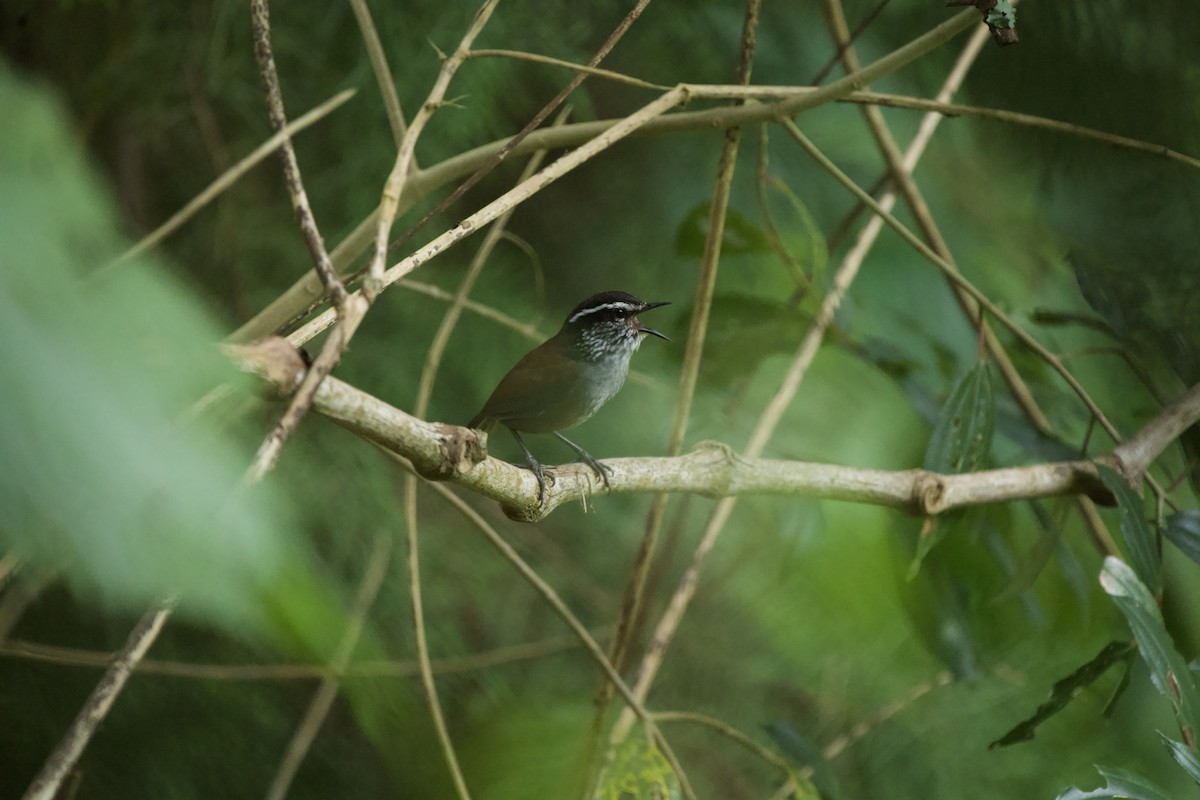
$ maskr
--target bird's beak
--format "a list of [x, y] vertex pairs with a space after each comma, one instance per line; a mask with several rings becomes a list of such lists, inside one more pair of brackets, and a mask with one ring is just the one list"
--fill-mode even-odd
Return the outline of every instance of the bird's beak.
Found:
[[[651, 335], [670, 341], [669, 337], [655, 330], [644, 327], [638, 320], [636, 323], [636, 330], [641, 333]], [[646, 303], [639, 313], [655, 308], [671, 304], [669, 300], [657, 302]]]

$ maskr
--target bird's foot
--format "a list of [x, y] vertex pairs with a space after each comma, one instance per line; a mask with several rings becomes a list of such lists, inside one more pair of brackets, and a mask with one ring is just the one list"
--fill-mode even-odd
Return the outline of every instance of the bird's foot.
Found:
[[608, 475], [614, 471], [611, 467], [595, 459], [588, 454], [582, 453], [584, 463], [586, 463], [601, 480], [606, 491], [611, 491]]
[[538, 501], [539, 505], [543, 503], [545, 499], [546, 490], [547, 486], [545, 469], [540, 462], [533, 461], [530, 465], [530, 468], [538, 482]]

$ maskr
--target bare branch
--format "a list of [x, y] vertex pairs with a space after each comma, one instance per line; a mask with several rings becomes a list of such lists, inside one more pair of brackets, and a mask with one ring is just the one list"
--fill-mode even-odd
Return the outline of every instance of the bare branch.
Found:
[[103, 275], [113, 268], [132, 259], [154, 247], [182, 226], [213, 200], [229, 188], [254, 167], [277, 149], [290, 141], [291, 137], [328, 115], [355, 95], [355, 89], [346, 89], [289, 123], [253, 151], [223, 173], [165, 222], [111, 262], [96, 272], [97, 276]]
[[173, 609], [174, 601], [170, 600], [149, 610], [132, 630], [125, 644], [91, 694], [57, 748], [48, 759], [23, 796], [23, 800], [52, 800], [58, 796], [63, 781], [74, 768], [87, 745], [145, 654], [153, 644]]
[[371, 14], [365, 0], [349, 0], [363, 39], [380, 91], [389, 123], [397, 146], [401, 144], [406, 132], [406, 124], [384, 50]]
[[[294, 149], [289, 138], [285, 138], [280, 150], [285, 180], [303, 236], [315, 269], [332, 301], [338, 306], [342, 303], [345, 293], [326, 250], [305, 191]], [[287, 120], [270, 40], [270, 24], [267, 0], [251, 0], [250, 6], [256, 58], [265, 90], [269, 117], [274, 131], [281, 132], [287, 128]]]
[[[612, 493], [681, 492], [717, 497], [759, 494], [814, 497], [880, 505], [916, 514], [930, 515], [965, 506], [1060, 495], [1084, 494], [1102, 503], [1111, 503], [1111, 497], [1096, 478], [1095, 464], [1111, 465], [1132, 481], [1139, 479], [1132, 467], [1143, 469], [1185, 429], [1200, 420], [1200, 388], [1195, 388], [1145, 426], [1124, 448], [1098, 459], [1047, 463], [947, 476], [922, 470], [884, 471], [823, 464], [757, 458], [763, 444], [741, 456], [719, 443], [705, 443], [686, 455], [672, 458], [619, 458], [604, 461], [613, 468], [610, 481]], [[349, 430], [409, 460], [420, 474], [431, 480], [450, 480], [501, 503], [511, 519], [536, 522], [564, 503], [602, 493], [602, 483], [586, 465], [571, 464], [549, 469], [551, 482], [544, 502], [539, 506], [537, 481], [529, 471], [486, 456], [486, 436], [467, 428], [419, 420], [335, 378], [327, 378], [315, 395], [313, 408]], [[300, 375], [305, 367], [297, 354], [286, 367], [275, 363], [282, 348], [275, 346], [231, 346], [230, 354], [248, 370], [262, 376]], [[295, 382], [286, 378], [271, 387], [284, 395]]]
[[393, 540], [387, 532], [375, 535], [374, 546], [358, 589], [347, 627], [330, 662], [329, 674], [324, 677], [291, 741], [266, 794], [267, 800], [283, 800], [298, 770], [331, 708], [339, 690], [339, 676], [346, 672], [365, 625], [366, 618], [378, 594], [388, 570]]
[[445, 94], [454, 75], [465, 59], [472, 43], [489, 20], [499, 0], [486, 0], [476, 13], [471, 25], [453, 54], [445, 59], [433, 87], [402, 138], [396, 160], [384, 186], [376, 222], [374, 249], [364, 285], [365, 294], [370, 302], [387, 285], [383, 281], [384, 266], [391, 228], [398, 212], [400, 200], [413, 163], [416, 143], [428, 122], [444, 101]]
[[[754, 122], [773, 121], [845, 97], [870, 82], [882, 78], [953, 38], [974, 23], [973, 11], [963, 11], [856, 73], [819, 88], [788, 92], [785, 100], [662, 116], [672, 103], [621, 133], [618, 139], [636, 130], [660, 132], [721, 129]], [[481, 146], [410, 176], [398, 210], [406, 209], [440, 185], [472, 172], [503, 150], [512, 155], [581, 144], [579, 152], [607, 133], [628, 124], [629, 116], [618, 120], [598, 121], [535, 131], [509, 150], [510, 138]], [[311, 279], [302, 279], [230, 336], [230, 342], [246, 342], [275, 333], [309, 306], [317, 293]], [[372, 243], [376, 226], [378, 210], [362, 222], [334, 251], [335, 264], [344, 269]], [[391, 269], [405, 265], [405, 273], [463, 237], [458, 228], [434, 240], [439, 246], [430, 251], [432, 242], [420, 251], [430, 253], [411, 264], [407, 258]], [[638, 114], [688, 87], [680, 85], [641, 110]], [[319, 331], [332, 325], [332, 315], [324, 316]], [[737, 96], [749, 97], [746, 87], [723, 87], [743, 93]], [[565, 157], [551, 164], [574, 167], [580, 163], [565, 162]], [[711, 95], [731, 99], [728, 94]], [[494, 215], [476, 223], [487, 223]], [[440, 241], [446, 236], [452, 236], [449, 242]], [[773, 97], [782, 93], [775, 89]]]

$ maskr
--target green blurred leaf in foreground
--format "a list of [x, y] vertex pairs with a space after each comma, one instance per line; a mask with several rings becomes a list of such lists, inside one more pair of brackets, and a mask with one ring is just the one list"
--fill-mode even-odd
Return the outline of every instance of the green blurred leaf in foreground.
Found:
[[0, 279], [0, 548], [17, 552], [29, 562], [60, 571], [74, 590], [112, 605], [139, 611], [169, 593], [182, 593], [181, 608], [242, 632], [265, 625], [307, 638], [316, 623], [297, 619], [300, 606], [329, 608], [300, 555], [288, 543], [282, 506], [266, 487], [234, 492], [248, 457], [210, 418], [189, 419], [188, 407], [232, 375], [217, 348], [219, 329], [190, 294], [153, 265], [127, 262], [102, 278], [88, 276], [126, 246], [116, 234], [111, 206], [69, 135], [62, 113], [43, 91], [25, 84], [0, 63], [0, 103], [6, 119], [0, 129], [0, 237], [4, 261]]

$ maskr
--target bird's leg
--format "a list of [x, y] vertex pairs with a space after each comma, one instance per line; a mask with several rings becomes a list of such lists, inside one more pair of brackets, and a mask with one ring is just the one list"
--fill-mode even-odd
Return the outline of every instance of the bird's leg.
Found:
[[546, 486], [545, 472], [543, 466], [538, 462], [526, 445], [520, 435], [515, 429], [509, 428], [517, 442], [523, 451], [530, 469], [534, 474], [538, 482], [539, 488], [539, 493], [538, 498], [539, 504], [544, 501]]
[[606, 490], [610, 490], [610, 487], [607, 473], [612, 472], [612, 468], [600, 462], [593, 457], [585, 450], [558, 432], [554, 432], [554, 435], [568, 445], [578, 454], [582, 461], [588, 465], [599, 477], [602, 481]]

